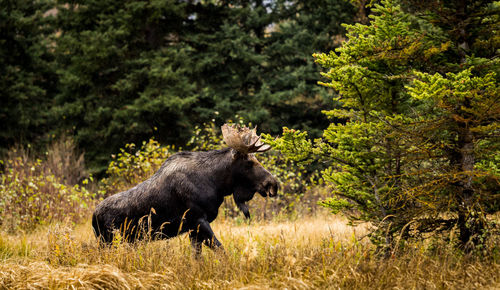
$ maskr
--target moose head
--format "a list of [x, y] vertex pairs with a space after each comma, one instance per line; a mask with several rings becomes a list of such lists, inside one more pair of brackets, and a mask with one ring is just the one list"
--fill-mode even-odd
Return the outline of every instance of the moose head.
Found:
[[277, 195], [279, 187], [279, 182], [273, 175], [262, 166], [255, 156], [255, 153], [264, 152], [272, 148], [270, 145], [265, 144], [260, 141], [260, 137], [256, 133], [256, 128], [251, 129], [237, 125], [228, 125], [226, 124], [222, 126], [222, 132], [224, 141], [232, 150], [232, 169], [233, 197], [238, 207], [244, 213], [245, 217], [250, 218], [248, 207], [245, 203], [253, 198], [254, 194], [257, 192], [264, 197], [268, 196], [273, 197]]

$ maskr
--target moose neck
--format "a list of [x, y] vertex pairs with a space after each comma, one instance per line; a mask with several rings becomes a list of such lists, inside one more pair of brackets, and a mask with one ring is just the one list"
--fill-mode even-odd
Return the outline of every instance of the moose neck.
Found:
[[227, 148], [220, 150], [214, 150], [202, 153], [198, 155], [198, 159], [197, 166], [199, 171], [204, 171], [210, 176], [212, 181], [215, 186], [217, 194], [221, 197], [233, 194], [233, 192], [236, 200], [246, 201], [251, 200], [255, 193], [254, 187], [251, 183], [248, 176], [244, 173], [243, 164], [237, 161], [239, 157], [235, 158], [231, 148]]
[[226, 196], [233, 194], [237, 200], [247, 201], [253, 198], [255, 191], [247, 192], [249, 188], [244, 188], [248, 185], [246, 180], [241, 180], [242, 172], [241, 164], [235, 163], [234, 155], [231, 148], [226, 148], [221, 150], [213, 151], [216, 157], [213, 159], [215, 163], [214, 181], [218, 188], [217, 193]]
[[230, 148], [225, 148], [221, 150], [214, 150], [205, 152], [204, 156], [205, 162], [202, 162], [205, 166], [200, 165], [200, 171], [205, 167], [212, 172], [212, 180], [215, 185], [217, 189], [217, 194], [225, 196], [232, 194], [234, 188], [232, 168], [233, 159], [232, 158], [232, 153]]

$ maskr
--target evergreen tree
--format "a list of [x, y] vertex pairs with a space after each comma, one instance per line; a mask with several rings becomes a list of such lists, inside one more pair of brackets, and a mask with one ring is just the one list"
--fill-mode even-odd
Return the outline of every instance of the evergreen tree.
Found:
[[232, 117], [236, 114], [242, 114], [249, 120], [262, 122], [266, 101], [258, 97], [262, 87], [262, 65], [267, 60], [262, 51], [266, 44], [264, 36], [265, 30], [273, 21], [273, 16], [270, 12], [271, 7], [261, 1], [237, 1], [201, 2], [193, 6], [193, 19], [189, 26], [189, 34], [183, 37], [184, 44], [189, 45], [194, 65], [193, 70], [194, 75], [193, 79], [200, 94], [200, 99], [195, 110], [204, 121], [215, 117], [220, 122]]
[[278, 19], [272, 27], [264, 52], [267, 57], [264, 73], [267, 77], [263, 78], [263, 99], [269, 99], [266, 105], [269, 116], [274, 122], [269, 125], [272, 132], [277, 132], [277, 127], [285, 125], [307, 130], [315, 136], [320, 136], [321, 130], [327, 127], [328, 121], [320, 111], [330, 108], [331, 91], [317, 85], [318, 72], [319, 68], [311, 54], [319, 52], [333, 50], [343, 41], [345, 32], [340, 23], [351, 23], [355, 13], [354, 8], [347, 1], [329, 0], [297, 1], [276, 1], [275, 9]]
[[0, 5], [0, 96], [1, 103], [0, 112], [0, 121], [2, 128], [0, 132], [0, 153], [17, 142], [33, 142], [40, 139], [46, 131], [46, 114], [50, 101], [50, 97], [54, 90], [55, 75], [53, 71], [53, 60], [50, 51], [50, 42], [49, 37], [53, 31], [51, 24], [52, 17], [49, 12], [51, 1], [27, 1], [1, 0]]
[[79, 145], [86, 150], [87, 156], [95, 170], [102, 170], [110, 155], [125, 143], [143, 140], [156, 133], [161, 141], [170, 141], [181, 136], [186, 136], [189, 130], [190, 111], [197, 98], [197, 94], [189, 77], [189, 69], [192, 65], [186, 48], [180, 45], [179, 38], [184, 32], [184, 21], [186, 17], [186, 3], [175, 1], [106, 1], [82, 0], [69, 3], [62, 1], [58, 7], [58, 26], [62, 31], [57, 40], [56, 55], [59, 66], [60, 92], [56, 98], [56, 105], [52, 110], [55, 118], [53, 122], [67, 124], [61, 127], [75, 136]]
[[[305, 133], [286, 129], [282, 138], [273, 142], [294, 159], [309, 161], [311, 153], [332, 164], [323, 174], [324, 179], [331, 182], [334, 196], [323, 204], [335, 211], [347, 209], [353, 220], [368, 220], [377, 226], [377, 233], [371, 236], [382, 245], [393, 247], [400, 238], [407, 238], [431, 231], [450, 230], [457, 224], [460, 244], [465, 247], [481, 242], [487, 226], [485, 215], [498, 210], [499, 199], [496, 195], [500, 178], [497, 165], [499, 144], [498, 67], [497, 52], [491, 48], [488, 53], [480, 47], [494, 47], [498, 39], [498, 4], [494, 2], [463, 3], [466, 7], [439, 2], [413, 14], [407, 13], [394, 1], [382, 1], [382, 5], [375, 5], [368, 24], [347, 25], [348, 39], [335, 53], [317, 55], [317, 61], [329, 71], [324, 74], [331, 82], [323, 84], [338, 92], [337, 100], [344, 107], [326, 112], [329, 117], [345, 119], [345, 123], [333, 123], [314, 144], [308, 140]], [[454, 25], [442, 15], [442, 11], [461, 13], [460, 23]], [[465, 33], [455, 33], [467, 27], [467, 23], [473, 23]], [[464, 43], [463, 35], [469, 35], [469, 40]]]
[[275, 132], [285, 124], [292, 124], [299, 128], [317, 128], [326, 124], [325, 119], [319, 112], [327, 107], [326, 89], [316, 86], [317, 67], [312, 57], [313, 52], [336, 48], [343, 32], [340, 23], [347, 22], [354, 12], [350, 4], [342, 1], [226, 1], [211, 5], [196, 5], [194, 9], [196, 17], [194, 21], [192, 34], [186, 38], [186, 43], [192, 47], [197, 82], [202, 93], [201, 103], [196, 109], [204, 118], [213, 117], [214, 110], [219, 113], [216, 117], [220, 122], [233, 117], [236, 112], [246, 119], [262, 126], [264, 130]]

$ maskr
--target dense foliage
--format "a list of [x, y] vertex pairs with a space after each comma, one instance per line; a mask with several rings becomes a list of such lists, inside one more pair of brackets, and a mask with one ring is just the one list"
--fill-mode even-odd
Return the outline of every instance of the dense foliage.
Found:
[[0, 133], [0, 154], [5, 154], [8, 148], [18, 142], [22, 142], [38, 140], [48, 131], [47, 124], [48, 112], [50, 105], [50, 100], [55, 92], [55, 68], [52, 63], [54, 57], [50, 50], [50, 37], [54, 32], [54, 27], [48, 18], [44, 16], [44, 12], [50, 9], [51, 1], [32, 1], [0, 0], [0, 119], [1, 128]]
[[404, 1], [399, 6], [397, 1], [382, 1], [382, 5], [375, 5], [368, 24], [346, 25], [348, 41], [339, 48], [327, 54], [316, 54], [316, 61], [329, 70], [323, 74], [331, 81], [323, 84], [334, 89], [339, 95], [334, 99], [343, 107], [325, 112], [333, 121], [321, 137], [313, 142], [307, 139], [307, 133], [286, 129], [280, 141], [269, 140], [295, 160], [309, 162], [318, 159], [329, 163], [330, 167], [323, 172], [323, 178], [331, 184], [334, 196], [323, 203], [335, 212], [346, 210], [353, 220], [372, 221], [377, 229], [372, 240], [393, 249], [401, 238], [419, 237], [426, 232], [448, 231], [457, 227], [459, 244], [468, 249], [483, 242], [491, 229], [485, 215], [499, 211], [500, 177], [497, 164], [500, 147], [499, 64], [497, 47], [499, 38], [499, 3], [492, 1], [459, 1], [451, 3], [435, 2], [414, 6], [416, 1]]
[[328, 108], [329, 101], [328, 90], [316, 85], [318, 68], [312, 57], [313, 52], [329, 50], [337, 46], [343, 35], [342, 22], [351, 22], [355, 12], [350, 2], [342, 0], [288, 1], [283, 0], [265, 1], [260, 0], [202, 1], [159, 0], [153, 1], [130, 0], [117, 2], [112, 0], [42, 1], [5, 1], [0, 6], [2, 31], [0, 56], [2, 75], [10, 76], [0, 82], [2, 102], [0, 117], [7, 130], [2, 130], [0, 148], [5, 150], [17, 142], [41, 144], [40, 139], [47, 141], [60, 134], [74, 136], [80, 148], [85, 150], [87, 163], [93, 171], [103, 173], [111, 155], [125, 144], [142, 142], [153, 136], [162, 144], [184, 145], [196, 126], [215, 118], [218, 124], [238, 114], [259, 125], [264, 131], [277, 133], [284, 124], [318, 133], [327, 123], [320, 110]]

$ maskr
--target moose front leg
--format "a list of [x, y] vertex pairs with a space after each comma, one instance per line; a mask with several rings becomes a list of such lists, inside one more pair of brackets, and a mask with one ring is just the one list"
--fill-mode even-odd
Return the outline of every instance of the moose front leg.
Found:
[[217, 249], [224, 250], [220, 241], [216, 238], [214, 233], [210, 226], [210, 225], [207, 221], [203, 219], [198, 221], [198, 225], [196, 229], [190, 232], [189, 236], [192, 245], [195, 252], [195, 257], [200, 259], [202, 250], [202, 243], [208, 246], [213, 250]]
[[194, 231], [194, 230], [189, 233], [189, 237], [191, 242], [192, 248], [193, 246], [194, 254], [195, 258], [199, 259], [201, 257], [202, 249], [202, 243], [199, 239], [198, 241], [198, 231]]

